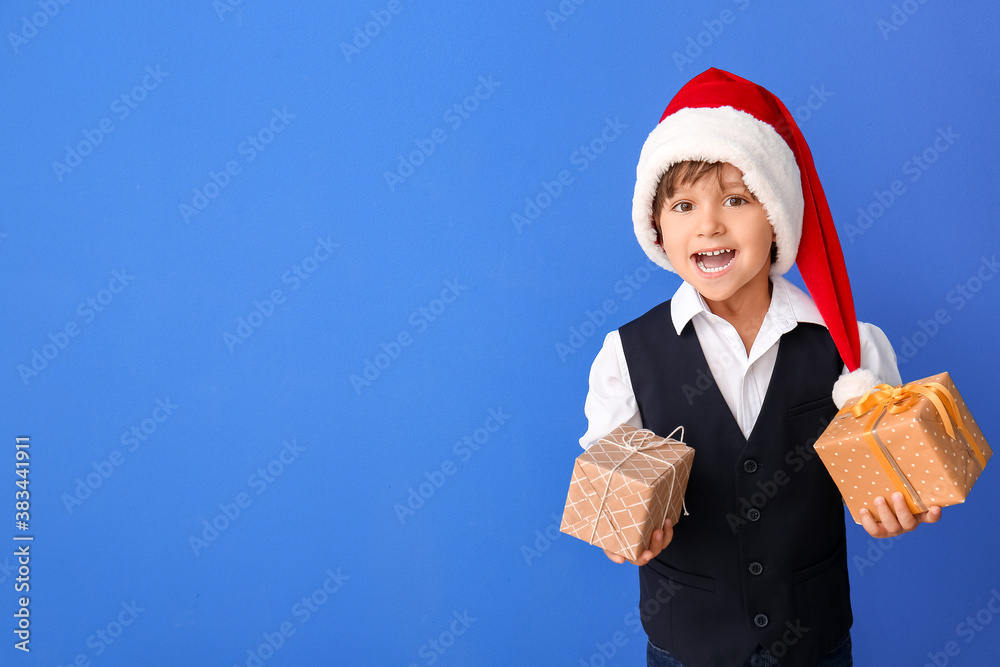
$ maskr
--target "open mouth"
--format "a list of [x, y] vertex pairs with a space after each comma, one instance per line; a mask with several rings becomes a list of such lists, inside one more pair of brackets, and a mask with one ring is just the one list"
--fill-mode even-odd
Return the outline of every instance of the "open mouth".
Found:
[[731, 265], [735, 257], [735, 250], [731, 249], [721, 249], [717, 250], [697, 253], [693, 256], [699, 269], [707, 273], [711, 273], [723, 271]]

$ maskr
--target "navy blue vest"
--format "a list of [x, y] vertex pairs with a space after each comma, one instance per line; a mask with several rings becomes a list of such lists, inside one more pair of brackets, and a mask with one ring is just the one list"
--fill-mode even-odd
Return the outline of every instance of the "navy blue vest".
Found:
[[775, 367], [759, 415], [749, 439], [745, 438], [712, 376], [691, 322], [678, 337], [671, 320], [669, 300], [619, 329], [643, 426], [664, 437], [683, 424], [687, 443], [696, 451], [685, 499], [689, 515], [680, 517], [672, 541], [655, 560], [639, 569], [642, 623], [652, 643], [671, 652], [688, 667], [741, 666], [760, 644], [787, 665], [812, 667], [843, 638], [852, 624], [842, 497], [812, 446], [836, 412], [830, 393], [844, 365], [826, 328], [803, 322], [781, 337]]

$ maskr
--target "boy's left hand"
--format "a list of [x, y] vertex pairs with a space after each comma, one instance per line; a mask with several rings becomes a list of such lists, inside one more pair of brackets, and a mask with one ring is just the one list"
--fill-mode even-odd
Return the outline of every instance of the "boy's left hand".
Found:
[[891, 495], [891, 504], [880, 496], [874, 499], [879, 518], [878, 522], [867, 508], [861, 508], [861, 524], [871, 536], [878, 538], [893, 537], [914, 530], [920, 523], [936, 523], [940, 518], [942, 509], [938, 506], [932, 506], [927, 512], [914, 515], [908, 507], [902, 493], [896, 492]]

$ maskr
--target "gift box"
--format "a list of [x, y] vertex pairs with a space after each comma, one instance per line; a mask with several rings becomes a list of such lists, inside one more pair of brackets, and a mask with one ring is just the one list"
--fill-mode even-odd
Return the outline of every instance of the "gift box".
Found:
[[648, 430], [636, 428], [623, 424], [591, 446], [576, 459], [560, 530], [599, 547], [622, 555], [634, 562], [651, 541], [652, 533], [663, 526], [667, 518], [678, 521], [695, 451], [673, 436], [677, 430], [665, 439]]
[[925, 512], [932, 506], [947, 506], [963, 503], [993, 453], [947, 372], [899, 386], [880, 385], [861, 397], [847, 401], [815, 444], [816, 450], [841, 492], [855, 522], [860, 523], [860, 510], [866, 506], [878, 521], [874, 500], [878, 495], [888, 499], [892, 493], [900, 490], [913, 514]]

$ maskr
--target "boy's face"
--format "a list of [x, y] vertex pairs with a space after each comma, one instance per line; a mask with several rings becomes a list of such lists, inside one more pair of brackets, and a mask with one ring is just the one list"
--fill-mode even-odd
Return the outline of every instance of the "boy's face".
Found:
[[770, 299], [768, 294], [771, 246], [775, 237], [763, 206], [753, 198], [743, 182], [741, 171], [726, 162], [722, 172], [722, 186], [712, 174], [694, 183], [678, 185], [673, 196], [667, 199], [659, 215], [659, 232], [662, 245], [673, 267], [682, 278], [696, 288], [715, 313], [717, 306], [732, 309], [764, 299], [765, 308]]

